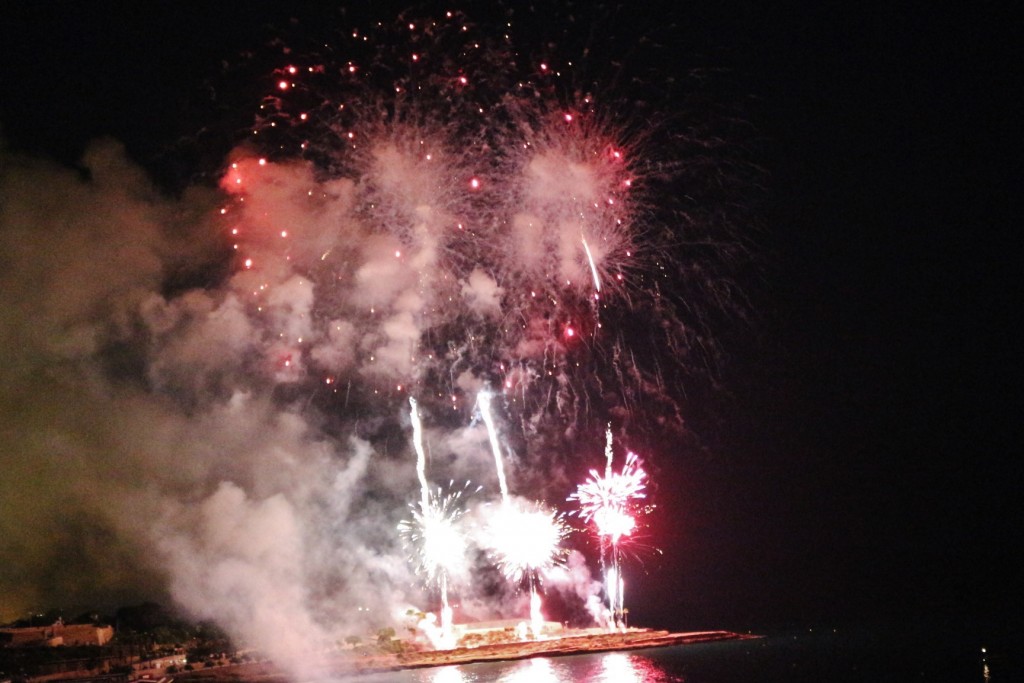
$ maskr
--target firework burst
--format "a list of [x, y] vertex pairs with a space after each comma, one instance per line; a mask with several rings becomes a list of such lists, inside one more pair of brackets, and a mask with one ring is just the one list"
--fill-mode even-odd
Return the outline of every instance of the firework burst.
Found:
[[484, 530], [483, 541], [491, 553], [496, 565], [510, 583], [519, 584], [527, 580], [533, 585], [544, 573], [560, 561], [564, 552], [561, 544], [569, 530], [561, 514], [540, 503], [511, 498], [490, 508]]
[[[672, 214], [676, 196], [693, 197], [698, 188], [691, 182], [683, 193], [661, 191], [676, 169], [687, 167], [672, 136], [656, 137], [657, 127], [621, 114], [622, 104], [589, 88], [571, 88], [579, 69], [562, 60], [520, 58], [513, 42], [514, 22], [495, 35], [455, 11], [441, 16], [380, 25], [370, 34], [357, 30], [308, 46], [288, 44], [249, 136], [264, 157], [239, 158], [223, 184], [239, 201], [228, 212], [233, 244], [251, 277], [251, 303], [267, 311], [283, 270], [298, 273], [317, 294], [303, 345], [286, 336], [281, 345], [294, 376], [298, 367], [331, 381], [331, 395], [346, 381], [345, 408], [379, 413], [379, 404], [414, 392], [436, 417], [447, 411], [456, 422], [474, 408], [476, 385], [494, 385], [515, 431], [507, 435], [530, 461], [570, 450], [550, 442], [603, 422], [602, 412], [681, 428], [680, 410], [671, 392], [678, 366], [714, 347], [706, 334], [705, 296], [674, 296], [682, 277], [715, 292], [715, 306], [729, 307], [730, 280], [716, 268], [715, 243], [732, 263], [740, 260], [729, 235], [697, 235], [699, 208], [687, 207], [684, 223]], [[279, 178], [284, 166], [294, 170], [299, 158], [308, 164], [308, 182], [301, 195], [285, 196]], [[672, 357], [634, 352], [630, 331], [642, 321]], [[307, 205], [322, 221], [296, 225], [286, 207]], [[700, 244], [700, 268], [689, 268], [679, 245]], [[344, 352], [311, 353], [325, 341], [345, 346]], [[348, 386], [352, 366], [361, 368], [359, 382]]]
[[465, 514], [463, 503], [463, 493], [469, 489], [468, 481], [463, 488], [444, 494], [440, 488], [428, 494], [426, 502], [420, 501], [410, 506], [411, 519], [399, 523], [398, 530], [406, 544], [413, 552], [412, 556], [418, 571], [427, 582], [441, 588], [453, 577], [464, 576], [467, 569], [466, 555], [469, 547], [469, 539], [462, 525], [462, 519]]
[[623, 536], [628, 536], [636, 526], [635, 517], [637, 502], [647, 497], [645, 493], [647, 475], [641, 466], [638, 456], [634, 453], [630, 452], [621, 471], [616, 473], [608, 471], [602, 476], [595, 470], [591, 470], [589, 479], [579, 486], [576, 492], [569, 497], [569, 501], [577, 501], [579, 506], [579, 516], [585, 521], [592, 522], [600, 536], [609, 538], [613, 543], [618, 543]]
[[576, 492], [569, 496], [568, 501], [577, 501], [579, 517], [593, 524], [601, 543], [601, 562], [605, 572], [605, 587], [613, 625], [624, 625], [624, 583], [621, 570], [620, 545], [622, 538], [631, 535], [635, 527], [638, 502], [646, 497], [645, 492], [647, 475], [635, 453], [629, 452], [622, 469], [617, 473], [613, 471], [613, 440], [610, 425], [606, 431], [606, 467], [603, 477], [595, 470], [590, 470], [590, 478], [579, 486]]

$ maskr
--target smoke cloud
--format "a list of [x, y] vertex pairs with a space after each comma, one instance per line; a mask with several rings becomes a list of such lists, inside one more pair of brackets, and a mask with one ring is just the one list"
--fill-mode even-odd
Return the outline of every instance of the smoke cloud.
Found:
[[[84, 174], [19, 156], [5, 155], [0, 178], [3, 344], [9, 351], [2, 379], [3, 435], [0, 591], [5, 619], [59, 600], [66, 604], [117, 603], [163, 595], [192, 616], [217, 620], [236, 638], [297, 667], [309, 652], [399, 618], [410, 605], [425, 605], [423, 589], [395, 532], [417, 487], [401, 399], [409, 390], [426, 394], [436, 423], [426, 432], [434, 477], [470, 479], [496, 493], [496, 479], [485, 430], [466, 408], [489, 382], [467, 332], [453, 357], [469, 359], [459, 374], [432, 386], [425, 380], [442, 361], [422, 339], [455, 318], [484, 334], [507, 314], [506, 291], [483, 266], [475, 266], [462, 277], [441, 264], [445, 243], [431, 206], [410, 208], [411, 228], [389, 235], [366, 223], [352, 182], [317, 180], [308, 163], [271, 164], [241, 151], [231, 160], [219, 190], [192, 188], [177, 199], [160, 195], [113, 141], [94, 143], [82, 161]], [[523, 599], [510, 590], [489, 595], [465, 584], [465, 609], [486, 618], [518, 608]], [[401, 175], [410, 172], [392, 150], [381, 156], [382, 186], [406, 188]], [[422, 201], [421, 192], [404, 191], [388, 201]], [[205, 277], [201, 287], [175, 287], [175, 283]], [[227, 254], [232, 265], [224, 277], [215, 274]], [[408, 185], [427, 182], [413, 169]]]

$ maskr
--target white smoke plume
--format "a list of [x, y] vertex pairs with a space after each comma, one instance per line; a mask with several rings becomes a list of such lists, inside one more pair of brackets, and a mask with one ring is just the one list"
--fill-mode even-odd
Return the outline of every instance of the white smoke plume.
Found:
[[[82, 578], [54, 577], [66, 600], [118, 599], [147, 586], [196, 616], [220, 621], [237, 638], [291, 664], [347, 635], [391, 622], [403, 607], [423, 599], [394, 531], [416, 482], [405, 441], [385, 446], [396, 451], [384, 458], [360, 435], [359, 419], [331, 416], [321, 399], [355, 385], [362, 403], [374, 392], [402, 393], [398, 385], [415, 382], [422, 336], [437, 290], [433, 240], [407, 243], [395, 236], [371, 234], [356, 215], [348, 184], [317, 182], [308, 164], [262, 164], [254, 157], [238, 156], [225, 175], [224, 187], [243, 194], [233, 206], [217, 192], [195, 190], [176, 200], [161, 197], [114, 143], [101, 142], [82, 159], [89, 177], [33, 160], [6, 157], [2, 178], [4, 347], [9, 349], [2, 387], [5, 413], [3, 550], [4, 578], [5, 614], [15, 615], [49, 597], [37, 576], [63, 561]], [[464, 428], [429, 432], [434, 447], [449, 453], [456, 468], [492, 485], [495, 477], [485, 434], [464, 415]], [[223, 206], [246, 251], [220, 285], [168, 291], [168, 274], [216, 263]], [[475, 269], [448, 288], [456, 305], [484, 318], [500, 314], [501, 289], [490, 275]], [[467, 376], [454, 391], [474, 391], [481, 385]], [[400, 414], [364, 417], [401, 424]], [[326, 262], [346, 270], [317, 271]], [[376, 439], [374, 424], [363, 430]]]
[[[407, 491], [408, 475], [392, 462], [375, 463], [373, 446], [356, 437], [336, 438], [324, 432], [324, 417], [303, 402], [275, 400], [273, 390], [304, 375], [305, 355], [293, 348], [313, 332], [311, 283], [282, 267], [262, 316], [243, 300], [251, 274], [243, 271], [227, 279], [223, 287], [166, 292], [164, 278], [178, 269], [205, 265], [198, 245], [216, 246], [217, 196], [211, 191], [196, 191], [179, 200], [162, 199], [114, 143], [96, 144], [83, 159], [89, 178], [41, 162], [5, 156], [1, 183], [4, 323], [0, 330], [7, 356], [2, 382], [4, 421], [0, 573], [3, 615], [9, 619], [52, 599], [83, 605], [165, 595], [194, 615], [218, 620], [237, 637], [281, 659], [338, 638], [391, 620], [396, 604], [417, 594], [394, 535], [395, 501]], [[344, 339], [345, 321], [330, 321], [319, 355], [341, 371], [354, 353]]]

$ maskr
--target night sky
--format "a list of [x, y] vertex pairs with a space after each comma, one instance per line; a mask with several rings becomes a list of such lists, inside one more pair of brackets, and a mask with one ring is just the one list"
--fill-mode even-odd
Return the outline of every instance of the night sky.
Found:
[[[772, 623], [832, 623], [879, 617], [932, 616], [959, 624], [974, 620], [1019, 621], [1022, 605], [1010, 596], [1022, 573], [1018, 526], [1021, 517], [1020, 394], [1017, 364], [1020, 157], [1015, 152], [1021, 113], [1010, 76], [1017, 53], [1010, 17], [991, 11], [882, 8], [853, 3], [839, 10], [809, 3], [771, 11], [761, 3], [729, 3], [713, 10], [638, 3], [629, 8], [567, 11], [577, 23], [552, 35], [573, 35], [597, 15], [622, 17], [606, 51], [621, 51], [624, 73], [707, 74], [709, 91], [743, 119], [748, 160], [762, 170], [749, 193], [752, 238], [757, 245], [759, 267], [743, 282], [756, 313], [750, 322], [723, 330], [724, 358], [714, 387], [698, 391], [688, 421], [695, 436], [676, 453], [667, 448], [650, 464], [657, 477], [648, 541], [665, 555], [648, 553], [627, 571], [647, 574], [630, 584], [631, 615], [636, 621], [680, 627], [755, 627]], [[75, 164], [91, 139], [113, 137], [154, 177], [172, 186], [227, 149], [224, 136], [203, 132], [213, 151], [183, 141], [201, 127], [243, 127], [249, 111], [232, 111], [230, 97], [210, 91], [241, 52], [262, 47], [275, 27], [299, 23], [393, 21], [398, 9], [337, 11], [221, 1], [195, 11], [179, 3], [127, 3], [117, 10], [43, 2], [5, 9], [0, 38], [0, 136], [10, 151]], [[689, 80], [680, 77], [661, 106], [685, 102]], [[0, 466], [11, 471], [18, 456], [0, 442]], [[20, 419], [15, 403], [4, 404], [5, 424]], [[645, 36], [655, 36], [658, 50], [644, 51]]]

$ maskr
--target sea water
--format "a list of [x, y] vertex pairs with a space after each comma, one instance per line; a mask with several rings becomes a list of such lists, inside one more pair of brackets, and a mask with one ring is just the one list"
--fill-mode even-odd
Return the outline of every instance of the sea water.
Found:
[[916, 681], [993, 683], [1024, 681], [1019, 633], [994, 638], [953, 630], [910, 628], [837, 628], [820, 627], [774, 631], [756, 639], [725, 641], [647, 649], [430, 668], [355, 676], [342, 680], [360, 683], [686, 683], [835, 682]]

